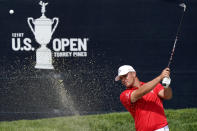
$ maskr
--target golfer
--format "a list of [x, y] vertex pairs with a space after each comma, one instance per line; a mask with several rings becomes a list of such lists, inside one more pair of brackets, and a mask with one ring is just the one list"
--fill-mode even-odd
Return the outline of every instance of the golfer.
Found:
[[169, 131], [168, 124], [164, 111], [163, 104], [163, 100], [168, 100], [172, 98], [172, 91], [168, 84], [165, 88], [159, 83], [165, 78], [165, 77], [170, 79], [170, 69], [168, 68], [164, 69], [161, 74], [152, 80], [146, 83], [140, 81], [137, 76], [135, 70], [132, 66], [128, 65], [122, 65], [118, 70], [118, 76], [116, 76], [115, 81], [121, 80], [122, 84], [126, 86], [126, 90], [122, 92], [120, 96], [120, 100], [123, 105], [130, 113], [133, 117], [134, 118], [136, 131]]

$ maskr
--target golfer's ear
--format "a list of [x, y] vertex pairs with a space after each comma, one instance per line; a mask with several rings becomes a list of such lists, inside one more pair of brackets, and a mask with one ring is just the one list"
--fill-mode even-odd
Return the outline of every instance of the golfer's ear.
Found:
[[136, 72], [130, 72], [128, 73], [134, 77], [136, 77]]

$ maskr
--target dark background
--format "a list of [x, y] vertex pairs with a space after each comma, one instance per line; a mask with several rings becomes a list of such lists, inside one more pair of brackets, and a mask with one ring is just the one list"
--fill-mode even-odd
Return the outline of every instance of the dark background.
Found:
[[[197, 63], [196, 56], [197, 42], [196, 38], [197, 30], [197, 2], [194, 0], [187, 1], [179, 0], [126, 0], [122, 1], [118, 0], [68, 0], [48, 1], [46, 16], [49, 18], [58, 17], [60, 22], [52, 38], [89, 38], [88, 47], [88, 57], [82, 58], [54, 58], [55, 71], [34, 69], [35, 61], [35, 52], [32, 51], [28, 52], [22, 51], [14, 52], [11, 47], [11, 34], [17, 32], [21, 32], [25, 33], [25, 37], [31, 38], [35, 48], [39, 47], [27, 23], [27, 17], [39, 18], [41, 15], [38, 0], [15, 0], [11, 1], [5, 0], [0, 0], [0, 9], [1, 13], [0, 18], [0, 64], [1, 62], [0, 70], [1, 74], [0, 83], [0, 120], [28, 119], [33, 119], [43, 117], [50, 117], [74, 114], [68, 103], [64, 106], [60, 103], [59, 93], [55, 87], [52, 79], [58, 80], [62, 78], [66, 90], [72, 100], [72, 105], [79, 114], [106, 113], [106, 112], [125, 111], [119, 100], [119, 95], [125, 88], [119, 82], [115, 83], [114, 79], [117, 74], [118, 67], [124, 64], [129, 64], [134, 67], [140, 80], [146, 82], [159, 75], [167, 65], [173, 45], [177, 29], [183, 10], [178, 4], [185, 2], [187, 6], [181, 30], [171, 68], [171, 77], [172, 81], [171, 86], [173, 90], [173, 100], [163, 102], [165, 108], [191, 108], [197, 106], [196, 96], [197, 90], [194, 82], [197, 78]], [[9, 9], [14, 9], [14, 14], [9, 14]], [[51, 48], [52, 43], [47, 47]]]

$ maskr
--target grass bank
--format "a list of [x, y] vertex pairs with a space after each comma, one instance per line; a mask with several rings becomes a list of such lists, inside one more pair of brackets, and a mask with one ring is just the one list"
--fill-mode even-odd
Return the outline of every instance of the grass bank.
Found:
[[[123, 112], [119, 113], [114, 113], [104, 114], [94, 115], [80, 116], [62, 117], [46, 119], [30, 120], [22, 120], [7, 122], [0, 122], [0, 131], [135, 131], [134, 124], [134, 122], [132, 118], [129, 114], [128, 112]], [[197, 108], [191, 108], [193, 109], [188, 109], [170, 110], [172, 109], [165, 110], [169, 125], [171, 131], [197, 131]]]

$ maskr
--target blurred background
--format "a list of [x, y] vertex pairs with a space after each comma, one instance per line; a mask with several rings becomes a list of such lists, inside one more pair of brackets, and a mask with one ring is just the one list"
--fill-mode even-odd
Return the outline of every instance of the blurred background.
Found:
[[[52, 51], [52, 40], [56, 38], [89, 38], [87, 49], [88, 57], [67, 57], [59, 58], [53, 56], [53, 64], [56, 70], [40, 70], [34, 68], [36, 59], [35, 51], [12, 51], [12, 33], [24, 33], [24, 38], [30, 38], [32, 41], [31, 45], [37, 49], [39, 45], [35, 40], [34, 36], [29, 27], [27, 21], [27, 17], [39, 18], [41, 15], [41, 8], [39, 4], [39, 0], [15, 0], [11, 1], [5, 0], [0, 0], [0, 9], [1, 13], [0, 18], [0, 107], [0, 120], [32, 119], [68, 115], [78, 115], [104, 113], [125, 111], [119, 100], [119, 95], [125, 89], [120, 82], [115, 82], [114, 79], [117, 74], [118, 67], [124, 64], [132, 65], [136, 69], [139, 79], [144, 82], [149, 81], [158, 76], [167, 65], [173, 45], [177, 30], [183, 10], [178, 4], [184, 2], [187, 6], [181, 29], [181, 33], [178, 40], [171, 68], [171, 77], [172, 81], [171, 86], [173, 90], [173, 99], [169, 101], [164, 101], [164, 107], [173, 109], [197, 107], [197, 101], [196, 97], [197, 89], [194, 82], [197, 78], [197, 61], [196, 57], [197, 42], [196, 38], [197, 30], [197, 19], [196, 15], [197, 11], [197, 1], [193, 0], [188, 1], [180, 0], [126, 0], [122, 1], [118, 0], [73, 0], [43, 1], [49, 3], [46, 7], [46, 16], [51, 19], [57, 16], [60, 21], [56, 29], [48, 46]], [[8, 11], [14, 10], [13, 14]]]

